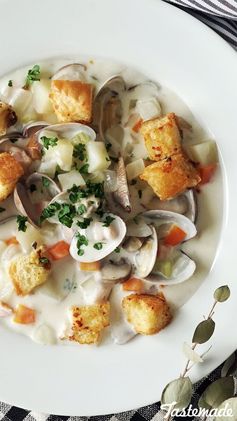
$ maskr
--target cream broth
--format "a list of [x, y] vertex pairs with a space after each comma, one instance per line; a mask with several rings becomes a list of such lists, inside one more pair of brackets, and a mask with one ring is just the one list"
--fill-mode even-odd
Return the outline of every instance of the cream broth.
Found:
[[[48, 282], [35, 289], [33, 293], [24, 297], [15, 295], [8, 273], [9, 263], [17, 256], [22, 254], [22, 249], [20, 245], [8, 245], [3, 241], [18, 235], [18, 229], [14, 215], [19, 213], [13, 205], [12, 199], [9, 198], [0, 205], [7, 210], [0, 214], [0, 300], [4, 301], [14, 308], [20, 303], [36, 310], [36, 323], [27, 325], [18, 324], [13, 322], [11, 317], [0, 318], [0, 324], [30, 337], [38, 343], [67, 343], [67, 341], [62, 341], [69, 327], [69, 309], [74, 305], [78, 306], [92, 304], [109, 295], [111, 287], [102, 283], [101, 272], [84, 272], [80, 270], [78, 263], [69, 256], [63, 259], [52, 263], [52, 269]], [[201, 188], [198, 199], [197, 236], [180, 247], [196, 262], [196, 271], [191, 278], [180, 284], [160, 287], [165, 296], [174, 308], [182, 306], [195, 292], [203, 281], [208, 283], [207, 276], [213, 264], [215, 257], [221, 229], [223, 213], [222, 202], [222, 178], [219, 168], [212, 181]], [[157, 97], [161, 107], [162, 114], [173, 112], [182, 117], [192, 126], [192, 132], [184, 129], [183, 136], [183, 144], [194, 144], [210, 139], [210, 134], [201, 127], [189, 109], [178, 96], [167, 88], [159, 85], [157, 91]], [[129, 69], [124, 65], [98, 59], [88, 60], [82, 62], [87, 65], [86, 78], [87, 82], [93, 83], [97, 91], [104, 82], [112, 76], [119, 74], [124, 78], [126, 85], [131, 87], [147, 81], [146, 77], [135, 70]], [[116, 291], [118, 284], [112, 294], [111, 303], [115, 302], [111, 324], [112, 337], [118, 343], [122, 343], [133, 336], [133, 330], [127, 325], [121, 330], [118, 320], [121, 314], [116, 318], [116, 308], [120, 303], [121, 298], [116, 298]], [[146, 159], [147, 153], [144, 144], [138, 134], [136, 146], [131, 148], [131, 138], [125, 127], [125, 135], [120, 146], [122, 155], [126, 158], [128, 153], [133, 154], [134, 159]], [[13, 87], [23, 86], [29, 66], [7, 75], [0, 80], [0, 99], [4, 100], [9, 98], [8, 80], [13, 80]], [[148, 189], [142, 198], [138, 199], [136, 186], [130, 186], [130, 193], [134, 204], [131, 214], [121, 213], [124, 219], [135, 217], [139, 213], [144, 211], [144, 207], [155, 195]], [[45, 245], [50, 246], [65, 238], [65, 233], [58, 225], [46, 223], [40, 234]], [[50, 77], [56, 70], [65, 65], [74, 62], [71, 60], [56, 60], [39, 63], [42, 73], [46, 77]], [[130, 102], [133, 98], [134, 93], [131, 89], [122, 96], [123, 117], [122, 122], [125, 126], [128, 119]], [[55, 115], [36, 115], [29, 102], [28, 111], [29, 117], [39, 121], [43, 120], [52, 123], [56, 123]], [[137, 100], [146, 98], [146, 89], [144, 88], [135, 94]], [[121, 257], [126, 257], [126, 253], [116, 257], [118, 262]], [[7, 214], [9, 220], [3, 223]], [[21, 129], [21, 123], [16, 128]], [[80, 62], [80, 58], [75, 61]]]

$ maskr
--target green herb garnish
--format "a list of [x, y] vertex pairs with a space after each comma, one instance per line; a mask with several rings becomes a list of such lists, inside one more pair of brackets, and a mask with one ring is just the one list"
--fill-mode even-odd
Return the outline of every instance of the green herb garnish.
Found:
[[42, 185], [46, 188], [48, 188], [50, 185], [50, 180], [48, 178], [44, 177], [42, 177]]
[[27, 228], [27, 227], [26, 223], [28, 219], [27, 218], [27, 217], [19, 215], [17, 217], [18, 231], [22, 231], [25, 232]]
[[114, 219], [115, 221], [115, 218], [110, 216], [111, 215], [108, 215], [103, 222], [103, 226], [105, 227], [109, 227], [110, 225], [113, 221]]
[[84, 250], [80, 247], [84, 246], [88, 246], [88, 242], [87, 238], [83, 235], [82, 235], [79, 233], [76, 234], [77, 242], [77, 246], [78, 250], [77, 254], [80, 256], [82, 256], [84, 254]]
[[57, 145], [58, 139], [57, 137], [51, 137], [43, 136], [39, 139], [42, 141], [44, 148], [48, 150], [50, 148], [48, 147], [53, 147]]
[[86, 156], [86, 146], [84, 144], [80, 143], [76, 145], [75, 144], [73, 151], [73, 157], [77, 158], [81, 161], [85, 160]]
[[75, 218], [76, 212], [75, 206], [65, 203], [63, 204], [62, 204], [60, 209], [58, 213], [58, 220], [64, 225], [70, 228], [71, 228], [73, 221], [74, 216]]
[[101, 250], [103, 248], [103, 244], [100, 242], [98, 242], [94, 244], [93, 247], [97, 250]]
[[74, 184], [71, 188], [66, 191], [69, 193], [69, 199], [72, 203], [76, 203], [77, 202], [81, 199], [83, 198], [87, 198], [92, 195], [93, 195], [98, 198], [104, 198], [104, 187], [103, 183], [93, 183], [87, 182], [85, 187], [78, 186]]
[[79, 170], [80, 173], [83, 174], [88, 174], [89, 164], [84, 164]]
[[40, 66], [38, 65], [34, 65], [32, 69], [29, 70], [27, 74], [24, 88], [26, 89], [30, 87], [28, 86], [31, 86], [33, 82], [38, 81], [40, 81]]
[[86, 211], [87, 209], [85, 205], [83, 204], [82, 204], [78, 207], [77, 212], [79, 215], [83, 215]]
[[57, 211], [59, 211], [61, 206], [60, 205], [58, 202], [54, 202], [46, 207], [42, 212], [40, 218], [40, 222], [43, 222], [44, 220], [49, 218], [55, 215]]
[[13, 81], [11, 80], [8, 81], [8, 86], [11, 87], [13, 86]]
[[92, 220], [92, 218], [84, 218], [83, 221], [78, 221], [77, 224], [81, 229], [86, 229], [90, 224]]
[[116, 253], [120, 253], [121, 249], [120, 247], [116, 247], [114, 251]]
[[48, 265], [50, 262], [48, 258], [46, 257], [41, 257], [40, 256], [39, 261], [42, 265]]

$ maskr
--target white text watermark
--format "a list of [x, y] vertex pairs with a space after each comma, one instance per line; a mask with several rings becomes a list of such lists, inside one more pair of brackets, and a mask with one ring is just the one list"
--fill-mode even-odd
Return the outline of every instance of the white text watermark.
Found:
[[208, 417], [206, 416], [213, 417], [232, 417], [234, 416], [232, 408], [229, 407], [229, 403], [227, 402], [224, 407], [220, 408], [221, 409], [215, 408], [210, 409], [200, 408], [194, 408], [191, 403], [188, 407], [181, 410], [180, 409], [176, 409], [175, 406], [177, 402], [173, 402], [170, 404], [162, 404], [161, 406], [161, 410], [163, 410], [167, 411], [166, 416], [165, 414], [164, 419], [166, 419], [171, 416], [174, 417], [174, 416], [185, 417]]

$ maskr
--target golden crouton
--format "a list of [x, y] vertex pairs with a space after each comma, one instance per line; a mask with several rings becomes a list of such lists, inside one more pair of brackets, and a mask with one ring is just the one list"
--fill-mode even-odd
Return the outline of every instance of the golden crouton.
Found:
[[91, 84], [85, 83], [79, 81], [59, 80], [53, 80], [51, 86], [51, 91], [49, 96], [52, 102], [53, 107], [59, 121], [62, 122], [83, 122], [87, 123], [91, 121], [92, 115], [92, 103], [93, 87]]
[[81, 344], [88, 344], [97, 343], [99, 340], [101, 331], [110, 324], [109, 319], [110, 305], [108, 301], [106, 303], [80, 307], [72, 307], [72, 334], [69, 338], [70, 340], [78, 342]]
[[158, 161], [165, 158], [181, 152], [181, 138], [180, 133], [175, 114], [173, 113], [168, 113], [165, 117], [161, 118], [157, 118], [143, 122], [140, 131], [144, 138], [149, 157], [151, 160]]
[[163, 295], [161, 294], [156, 296], [144, 294], [132, 294], [123, 298], [122, 305], [128, 322], [132, 324], [136, 332], [145, 335], [151, 335], [157, 333], [164, 328], [171, 322], [172, 316], [168, 305]]
[[11, 194], [14, 189], [17, 182], [22, 175], [23, 175], [24, 171], [20, 163], [10, 154], [6, 152], [4, 153], [0, 153], [0, 201], [4, 200]]
[[21, 295], [25, 296], [34, 290], [38, 286], [46, 282], [50, 271], [50, 265], [44, 263], [42, 258], [43, 256], [43, 248], [41, 247], [35, 250], [34, 250], [28, 255], [24, 255], [19, 257], [12, 261], [9, 268], [9, 274], [14, 286], [17, 295]]
[[17, 122], [17, 118], [16, 114], [11, 106], [5, 103], [0, 101], [0, 135], [5, 135], [8, 128], [15, 124]]
[[189, 188], [195, 187], [201, 180], [197, 170], [189, 159], [185, 155], [180, 153], [158, 162], [152, 164], [146, 167], [142, 174], [140, 176], [141, 179], [146, 181], [151, 187], [161, 200], [166, 200], [174, 198], [177, 195]]

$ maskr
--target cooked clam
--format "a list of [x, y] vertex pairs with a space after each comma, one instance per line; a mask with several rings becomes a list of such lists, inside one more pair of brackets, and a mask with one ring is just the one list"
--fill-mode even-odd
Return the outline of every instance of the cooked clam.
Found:
[[193, 274], [195, 272], [196, 266], [195, 262], [187, 255], [181, 251], [175, 250], [175, 257], [171, 257], [170, 260], [161, 261], [157, 261], [154, 267], [150, 276], [149, 275], [149, 280], [154, 281], [163, 285], [169, 285], [181, 283], [190, 278]]
[[70, 247], [70, 253], [72, 257], [76, 260], [80, 262], [92, 262], [97, 261], [102, 259], [114, 251], [120, 244], [123, 240], [126, 234], [126, 225], [121, 218], [116, 215], [109, 214], [110, 217], [114, 218], [109, 226], [105, 226], [102, 221], [94, 219], [85, 229], [79, 229], [75, 234]]
[[131, 207], [129, 193], [128, 185], [127, 180], [126, 171], [123, 158], [121, 157], [120, 157], [116, 168], [117, 178], [117, 188], [114, 192], [113, 194], [114, 198], [118, 204], [119, 203], [122, 207], [122, 208], [128, 212], [132, 211], [131, 210]]
[[146, 237], [142, 245], [139, 249], [135, 254], [134, 259], [134, 274], [139, 277], [144, 278], [148, 276], [151, 272], [154, 266], [156, 260], [158, 249], [158, 245], [156, 229], [151, 225], [150, 227], [152, 232], [152, 234], [148, 237]]
[[102, 279], [109, 281], [115, 281], [127, 278], [129, 275], [131, 271], [131, 265], [130, 263], [123, 260], [116, 262], [106, 262], [102, 267], [101, 271]]

